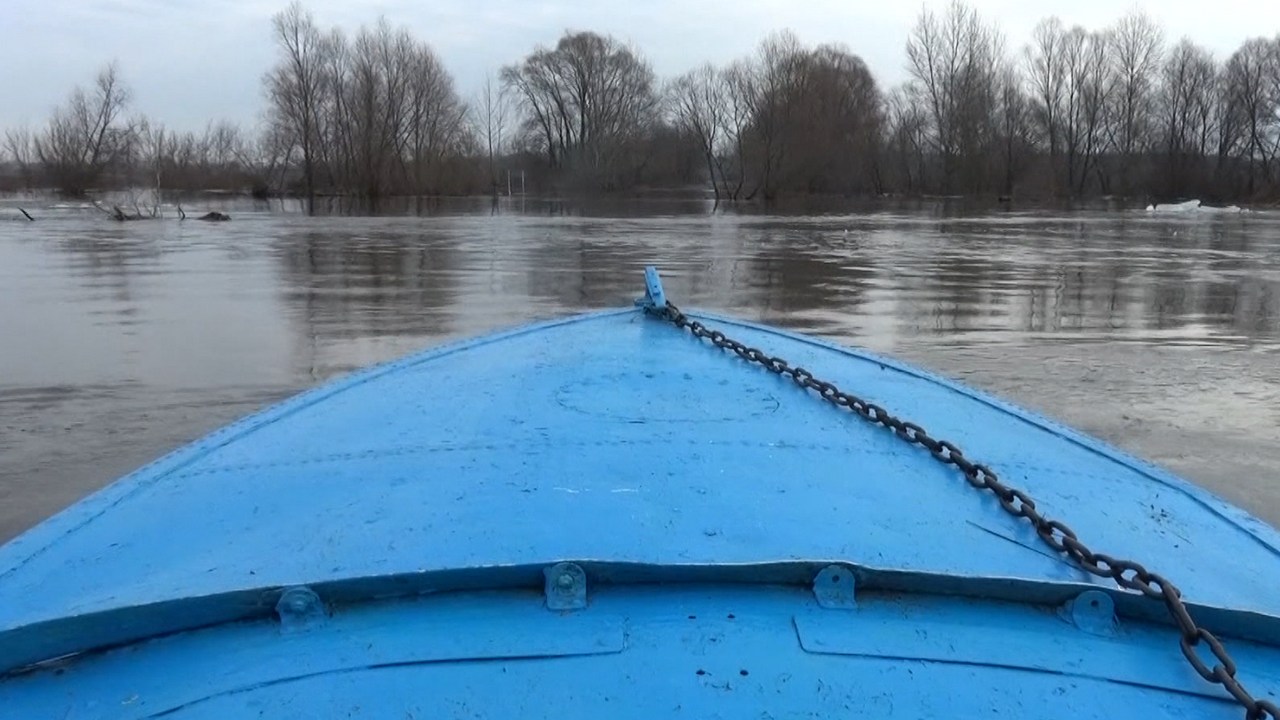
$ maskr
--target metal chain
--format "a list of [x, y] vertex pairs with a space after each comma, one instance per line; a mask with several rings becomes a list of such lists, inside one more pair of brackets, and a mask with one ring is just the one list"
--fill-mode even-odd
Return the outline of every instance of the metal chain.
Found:
[[[815, 391], [823, 399], [837, 406], [847, 408], [868, 421], [892, 431], [905, 442], [925, 448], [940, 462], [957, 467], [973, 488], [990, 491], [1009, 514], [1028, 521], [1042, 540], [1055, 551], [1066, 555], [1088, 573], [1111, 579], [1122, 588], [1139, 591], [1150, 598], [1162, 601], [1181, 635], [1181, 651], [1195, 671], [1206, 680], [1220, 685], [1246, 709], [1245, 720], [1280, 720], [1280, 708], [1272, 701], [1255, 699], [1236, 678], [1236, 664], [1219, 639], [1211, 632], [1195, 623], [1182, 599], [1181, 591], [1168, 579], [1147, 569], [1139, 563], [1093, 551], [1077, 538], [1076, 533], [1061, 521], [1047, 518], [1039, 512], [1033, 499], [1024, 492], [1003, 483], [991, 468], [969, 460], [957, 446], [947, 441], [933, 438], [921, 426], [896, 418], [884, 408], [841, 390], [831, 383], [817, 378], [809, 371], [727, 337], [719, 330], [711, 330], [697, 320], [691, 320], [674, 305], [668, 303], [663, 307], [650, 306], [647, 310], [721, 349], [728, 350], [779, 375], [788, 377], [802, 388]], [[1196, 650], [1202, 643], [1207, 646], [1215, 663], [1211, 668]]]

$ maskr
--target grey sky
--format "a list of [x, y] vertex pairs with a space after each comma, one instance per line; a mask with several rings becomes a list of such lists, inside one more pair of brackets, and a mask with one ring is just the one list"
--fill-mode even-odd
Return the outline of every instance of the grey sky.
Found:
[[[431, 43], [453, 74], [463, 97], [473, 94], [487, 73], [518, 59], [537, 44], [552, 44], [567, 27], [610, 33], [641, 48], [660, 76], [671, 76], [707, 60], [720, 63], [748, 53], [770, 31], [790, 27], [805, 43], [842, 42], [863, 57], [884, 86], [905, 79], [903, 47], [910, 27], [923, 4], [942, 10], [945, 0], [924, 3], [883, 0], [637, 0], [626, 2], [603, 0], [311, 0], [307, 4], [323, 27], [338, 25], [350, 31], [383, 15]], [[0, 0], [5, 22], [0, 57], [5, 79], [0, 108], [0, 127], [40, 122], [76, 83], [88, 82], [97, 68], [111, 59], [118, 60], [124, 78], [134, 92], [135, 109], [178, 129], [197, 129], [210, 119], [226, 118], [249, 126], [258, 123], [262, 106], [261, 75], [275, 58], [268, 18], [285, 6], [288, 0]], [[1257, 0], [1166, 0], [1145, 5], [1172, 41], [1186, 34], [1224, 58], [1247, 37], [1280, 33], [1280, 3]], [[969, 0], [986, 18], [998, 21], [1013, 49], [1022, 47], [1037, 19], [1056, 13], [1065, 23], [1097, 28], [1109, 24], [1131, 7], [1111, 0]]]

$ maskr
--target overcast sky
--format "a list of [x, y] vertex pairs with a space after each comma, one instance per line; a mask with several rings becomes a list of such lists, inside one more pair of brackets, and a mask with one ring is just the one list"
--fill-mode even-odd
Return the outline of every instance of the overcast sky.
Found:
[[[337, 25], [351, 31], [383, 15], [431, 43], [452, 73], [464, 98], [473, 94], [485, 76], [542, 44], [551, 44], [567, 29], [587, 29], [614, 35], [640, 48], [661, 76], [673, 75], [708, 60], [719, 63], [747, 54], [770, 31], [790, 27], [805, 43], [841, 42], [863, 57], [882, 85], [893, 85], [905, 78], [903, 46], [910, 28], [923, 5], [943, 9], [943, 0], [720, 0], [312, 0], [306, 4], [323, 27]], [[261, 76], [274, 60], [269, 17], [284, 7], [288, 0], [1, 0], [4, 21], [0, 31], [0, 127], [40, 122], [76, 83], [86, 83], [100, 66], [115, 58], [135, 97], [135, 108], [177, 129], [197, 129], [212, 119], [225, 118], [251, 126], [259, 122], [263, 104]], [[1224, 58], [1247, 37], [1280, 33], [1280, 2], [1269, 0], [1152, 0], [1144, 5], [1173, 41], [1186, 34]], [[998, 21], [1012, 47], [1021, 48], [1038, 18], [1056, 13], [1065, 23], [1100, 29], [1134, 6], [1112, 0], [970, 0], [985, 17]]]

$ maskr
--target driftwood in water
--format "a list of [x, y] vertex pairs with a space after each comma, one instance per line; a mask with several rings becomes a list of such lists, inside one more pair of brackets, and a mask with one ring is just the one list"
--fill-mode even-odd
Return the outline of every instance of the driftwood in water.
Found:
[[114, 219], [119, 221], [123, 221], [129, 219], [118, 206], [113, 206], [112, 210], [104, 206], [96, 200], [92, 202], [93, 206]]
[[35, 218], [30, 214], [22, 207], [18, 207], [18, 210], [30, 221], [34, 222]]
[[[232, 218], [228, 214], [217, 211], [211, 211], [196, 218], [196, 220], [214, 222], [228, 221]], [[177, 210], [181, 220], [186, 220], [187, 216], [181, 205], [177, 205]]]
[[106, 214], [115, 220], [122, 222], [140, 220], [156, 219], [160, 216], [154, 212], [150, 215], [145, 215], [135, 202], [134, 210], [134, 214], [128, 214], [118, 205], [114, 205], [109, 209], [97, 201], [93, 201], [93, 206]]
[[[149, 215], [144, 213], [135, 202], [133, 214], [127, 213], [118, 205], [114, 205], [109, 209], [98, 202], [94, 201], [94, 206], [115, 220], [123, 222], [127, 221], [157, 219], [161, 216], [153, 209]], [[215, 222], [228, 221], [232, 218], [224, 212], [212, 211], [195, 218], [197, 220]], [[179, 204], [177, 208], [180, 220], [187, 220], [187, 215]]]
[[113, 206], [110, 210], [97, 201], [93, 201], [93, 206], [117, 221], [121, 221], [132, 220], [133, 218], [124, 214], [118, 205]]

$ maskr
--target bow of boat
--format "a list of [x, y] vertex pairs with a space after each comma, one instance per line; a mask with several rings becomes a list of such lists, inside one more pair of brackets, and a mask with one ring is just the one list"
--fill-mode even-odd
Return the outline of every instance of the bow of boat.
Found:
[[[696, 633], [740, 633], [731, 620], [785, 607], [786, 627], [769, 625], [751, 656], [766, 657], [787, 632], [803, 651], [845, 657], [940, 658], [933, 644], [908, 640], [924, 620], [951, 648], [948, 662], [1025, 665], [1017, 656], [1036, 642], [1093, 622], [1080, 597], [1148, 625], [1162, 608], [1092, 577], [1043, 546], [1032, 528], [1003, 512], [995, 498], [975, 493], [955, 469], [756, 365], [748, 364], [634, 308], [553, 321], [435, 349], [327, 385], [245, 419], [161, 459], [56, 516], [0, 549], [0, 670], [37, 666], [6, 686], [30, 699], [59, 682], [39, 662], [158, 637], [144, 661], [157, 670], [178, 656], [238, 647], [290, 683], [314, 675], [460, 658], [579, 657], [622, 652], [626, 637], [638, 637], [640, 663], [661, 663], [664, 623], [716, 616]], [[1175, 579], [1204, 623], [1241, 638], [1266, 668], [1278, 666], [1266, 643], [1280, 643], [1280, 602], [1272, 580], [1280, 569], [1280, 538], [1273, 529], [1182, 480], [1026, 411], [889, 359], [730, 318], [696, 315], [750, 344], [802, 366], [951, 440], [1038, 500], [1040, 511], [1067, 521], [1093, 547], [1135, 559]], [[236, 621], [306, 622], [340, 615], [350, 626], [302, 670], [282, 666], [302, 641], [287, 633], [262, 635]], [[590, 612], [558, 626], [544, 607], [562, 573], [570, 568], [563, 590], [592, 598]], [[852, 627], [825, 614], [821, 584], [835, 574], [841, 592], [826, 598], [864, 614]], [[1002, 650], [985, 641], [978, 656], [955, 649], [997, 626], [1024, 639]], [[1187, 671], [1169, 668], [1159, 681], [1131, 673], [1134, 686], [1174, 687]], [[448, 615], [477, 635], [463, 643], [443, 628]], [[411, 648], [388, 624], [437, 640]], [[185, 707], [192, 697], [154, 700], [147, 711]], [[115, 670], [85, 670], [85, 682], [109, 683]], [[1066, 644], [1092, 643], [1116, 650], [1106, 632]], [[1123, 662], [1150, 665], [1147, 644]], [[1066, 660], [1040, 669], [1052, 673], [1080, 667]], [[376, 635], [378, 654], [356, 647]], [[435, 594], [433, 613], [414, 614]]]

